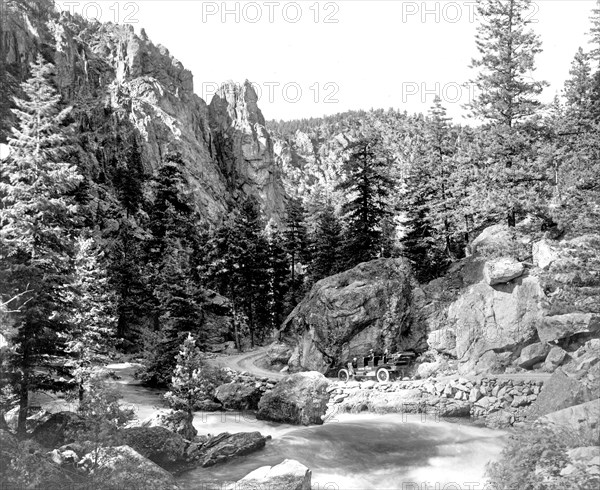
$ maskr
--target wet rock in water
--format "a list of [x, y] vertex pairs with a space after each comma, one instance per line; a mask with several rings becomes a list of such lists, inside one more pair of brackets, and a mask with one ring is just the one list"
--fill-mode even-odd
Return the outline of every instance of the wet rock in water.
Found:
[[176, 411], [160, 412], [152, 415], [142, 421], [140, 425], [143, 427], [162, 427], [181, 436], [187, 440], [192, 440], [197, 435], [197, 431], [193, 425], [193, 418], [186, 412], [180, 410]]
[[201, 466], [206, 467], [225, 462], [237, 456], [245, 455], [260, 449], [264, 447], [267, 439], [259, 432], [245, 432], [233, 434], [223, 433], [208, 439], [198, 450], [197, 457]]
[[183, 459], [186, 447], [186, 442], [181, 435], [175, 433], [163, 427], [137, 427], [122, 430], [121, 434], [125, 443], [143, 456], [160, 465], [167, 467], [174, 464]]
[[323, 424], [322, 416], [326, 413], [329, 396], [327, 392], [329, 381], [321, 373], [313, 371], [293, 374], [278, 382], [271, 392], [266, 393], [259, 402], [257, 418], [261, 420], [269, 420], [279, 422], [302, 425]]
[[241, 490], [261, 490], [266, 489], [289, 490], [311, 490], [311, 470], [304, 465], [295, 460], [286, 459], [278, 465], [261, 467], [253, 471], [240, 480], [235, 484], [235, 488]]
[[179, 488], [171, 474], [127, 445], [101, 448], [96, 451], [86, 454], [78, 464], [80, 468], [88, 469], [95, 479], [102, 482], [104, 488], [142, 488], [146, 490], [175, 490]]
[[215, 398], [221, 402], [224, 408], [236, 410], [256, 410], [263, 391], [261, 391], [255, 384], [251, 385], [247, 383], [235, 382], [220, 385], [215, 392]]

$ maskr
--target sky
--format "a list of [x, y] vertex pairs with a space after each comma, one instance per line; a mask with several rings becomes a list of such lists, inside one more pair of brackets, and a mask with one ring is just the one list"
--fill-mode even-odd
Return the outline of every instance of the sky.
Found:
[[[70, 2], [59, 0], [56, 5], [65, 10], [71, 9], [86, 16], [132, 24], [138, 33], [142, 26], [153, 43], [164, 46], [193, 73], [195, 92], [209, 102], [219, 84], [229, 80], [240, 83], [247, 79], [253, 83], [260, 97], [259, 105], [266, 119], [292, 119], [322, 116], [352, 109], [393, 108], [415, 112], [427, 112], [436, 94], [440, 96], [450, 115], [457, 122], [468, 123], [463, 105], [476, 93], [473, 85], [465, 84], [475, 75], [468, 65], [477, 54], [475, 39], [477, 20], [474, 1], [348, 0], [246, 1], [159, 0], [85, 1]], [[548, 103], [561, 90], [575, 52], [581, 46], [589, 50], [589, 17], [595, 4], [595, 0], [536, 0], [528, 14], [533, 28], [541, 37], [544, 51], [537, 57], [537, 69], [532, 78], [550, 82], [541, 98]]]

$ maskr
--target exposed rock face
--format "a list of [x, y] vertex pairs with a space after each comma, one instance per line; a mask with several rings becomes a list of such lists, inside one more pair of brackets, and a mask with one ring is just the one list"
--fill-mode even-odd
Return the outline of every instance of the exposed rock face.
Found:
[[185, 452], [186, 442], [181, 435], [174, 433], [163, 427], [136, 427], [122, 430], [122, 435], [125, 443], [143, 456], [164, 467], [171, 465], [182, 459]]
[[532, 407], [532, 413], [538, 417], [561, 410], [568, 407], [589, 401], [593, 397], [586, 385], [578, 380], [565, 374], [562, 369], [558, 369], [546, 383], [534, 405]]
[[261, 398], [257, 415], [258, 419], [301, 425], [322, 424], [327, 407], [329, 396], [327, 389], [329, 382], [322, 374], [314, 371], [298, 373], [289, 376], [277, 383], [272, 391], [267, 393]]
[[541, 269], [545, 269], [551, 265], [559, 256], [559, 255], [551, 244], [546, 240], [542, 240], [537, 242], [532, 245], [532, 255], [534, 264]]
[[241, 87], [231, 82], [224, 84], [213, 97], [210, 106], [210, 127], [212, 132], [216, 158], [224, 174], [228, 176], [228, 183], [235, 199], [253, 195], [258, 198], [260, 204], [267, 216], [279, 217], [284, 215], [285, 198], [280, 168], [275, 162], [272, 140], [265, 126], [265, 120], [257, 105], [258, 97], [250, 82], [246, 81]]
[[595, 399], [585, 403], [579, 404], [548, 413], [540, 417], [538, 421], [543, 424], [550, 424], [560, 426], [569, 430], [589, 436], [596, 434], [596, 437], [600, 437], [600, 399]]
[[79, 466], [93, 468], [96, 462], [97, 468], [93, 470], [105, 487], [110, 488], [142, 488], [150, 490], [175, 490], [179, 488], [173, 477], [170, 473], [138, 453], [128, 445], [112, 447], [101, 447], [97, 452], [89, 453], [79, 462]]
[[554, 372], [563, 362], [567, 356], [567, 352], [563, 349], [557, 346], [553, 346], [550, 350], [545, 360], [544, 365], [544, 370], [550, 372]]
[[520, 345], [525, 345], [535, 338], [537, 332], [536, 328], [542, 314], [541, 300], [543, 293], [537, 279], [533, 277], [516, 278], [511, 284], [500, 284], [493, 287], [483, 282], [476, 284], [470, 288], [451, 305], [448, 312], [448, 320], [456, 332], [456, 357], [462, 362], [461, 369], [466, 372], [474, 369], [482, 356], [488, 352], [499, 353], [504, 352], [513, 352]]
[[439, 352], [456, 356], [456, 335], [453, 328], [449, 327], [446, 327], [429, 333], [427, 341], [428, 345]]
[[382, 350], [389, 347], [390, 351], [413, 346], [417, 340], [408, 336], [412, 321], [411, 296], [411, 282], [409, 268], [402, 259], [380, 259], [360, 264], [352, 269], [323, 279], [315, 284], [309, 293], [286, 319], [280, 332], [280, 338], [294, 348], [289, 364], [292, 370], [315, 370], [325, 373], [329, 367], [354, 356], [366, 355], [370, 349]]
[[506, 283], [522, 275], [524, 271], [524, 267], [523, 264], [510, 257], [506, 257], [487, 262], [484, 269], [484, 273], [487, 283], [491, 286]]
[[224, 408], [238, 410], [254, 410], [258, 408], [259, 401], [263, 392], [254, 384], [250, 384], [239, 382], [233, 382], [221, 385], [217, 388], [214, 395], [222, 404]]
[[253, 471], [237, 482], [234, 487], [240, 490], [259, 490], [267, 488], [271, 488], [281, 490], [311, 490], [311, 470], [302, 464], [295, 460], [286, 459], [278, 465], [261, 467]]
[[[257, 97], [248, 84], [240, 89], [227, 85], [219, 92], [210, 110], [206, 103], [193, 92], [193, 75], [164, 48], [153, 44], [144, 33], [136, 35], [132, 25], [103, 24], [55, 12], [51, 0], [37, 0], [37, 9], [26, 8], [27, 2], [15, 2], [4, 9], [8, 19], [3, 29], [5, 64], [11, 84], [16, 86], [28, 76], [29, 65], [40, 51], [56, 66], [56, 83], [66, 103], [75, 105], [74, 116], [82, 136], [81, 156], [93, 176], [99, 172], [110, 173], [112, 159], [124, 151], [115, 140], [117, 133], [123, 141], [135, 134], [141, 148], [144, 163], [148, 172], [159, 169], [168, 150], [180, 152], [185, 163], [186, 189], [201, 214], [212, 222], [219, 221], [242, 194], [256, 197], [263, 205], [268, 217], [278, 219], [283, 208], [284, 194], [277, 165], [274, 160], [270, 137], [264, 126], [264, 120], [256, 105]], [[0, 134], [1, 143], [7, 134]]]
[[192, 440], [197, 435], [197, 431], [193, 425], [192, 418], [184, 411], [170, 411], [166, 412], [160, 412], [153, 415], [142, 421], [141, 426], [144, 427], [162, 427], [171, 431], [181, 436], [187, 440]]
[[595, 333], [600, 332], [600, 315], [595, 315], [591, 313], [570, 313], [566, 314], [549, 316], [544, 317], [538, 328], [538, 332], [540, 340], [547, 342], [558, 340], [582, 333]]

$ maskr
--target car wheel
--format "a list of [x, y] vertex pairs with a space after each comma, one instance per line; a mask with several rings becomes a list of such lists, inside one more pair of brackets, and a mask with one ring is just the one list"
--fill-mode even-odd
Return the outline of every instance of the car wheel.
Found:
[[388, 370], [384, 368], [381, 368], [377, 371], [376, 376], [378, 381], [381, 382], [386, 382], [390, 380], [390, 374]]
[[344, 369], [340, 369], [338, 373], [338, 379], [341, 381], [348, 381], [349, 377], [349, 373], [348, 370]]

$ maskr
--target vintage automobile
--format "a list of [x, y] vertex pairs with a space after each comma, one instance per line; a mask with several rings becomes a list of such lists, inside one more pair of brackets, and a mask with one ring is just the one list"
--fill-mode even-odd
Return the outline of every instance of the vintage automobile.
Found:
[[342, 381], [347, 381], [351, 379], [375, 378], [378, 382], [385, 382], [403, 377], [407, 369], [417, 356], [414, 352], [407, 351], [389, 355], [385, 353], [379, 356], [372, 354], [366, 357], [355, 358], [351, 361], [347, 362], [346, 367], [339, 370], [338, 375], [338, 379]]

